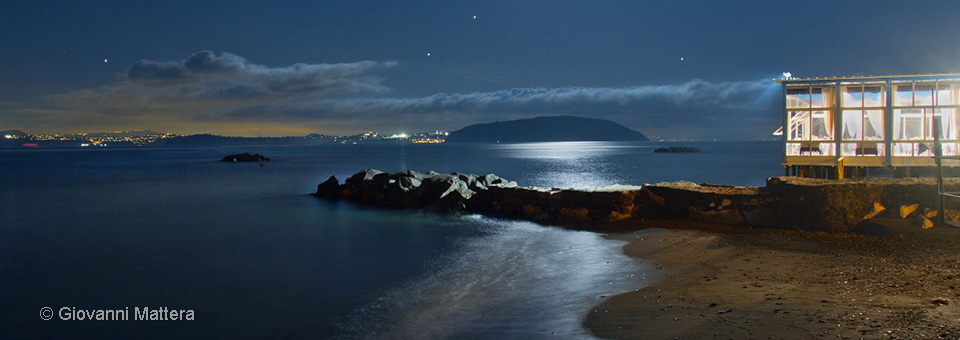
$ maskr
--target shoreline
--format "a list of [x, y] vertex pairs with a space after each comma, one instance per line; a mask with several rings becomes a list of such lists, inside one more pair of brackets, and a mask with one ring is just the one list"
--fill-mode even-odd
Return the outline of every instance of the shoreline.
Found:
[[[581, 325], [598, 337], [626, 339], [731, 338], [807, 339], [824, 337], [888, 339], [960, 338], [960, 229], [934, 225], [936, 183], [928, 178], [864, 179], [835, 181], [785, 177], [769, 177], [765, 187], [731, 186], [677, 182], [587, 190], [526, 188], [492, 174], [484, 175], [405, 172], [385, 173], [368, 168], [353, 175], [342, 184], [333, 176], [317, 186], [316, 196], [323, 199], [344, 200], [370, 206], [457, 214], [472, 213], [594, 232], [622, 232], [611, 237], [629, 242], [623, 249], [626, 255], [655, 263], [662, 276], [659, 282], [644, 289], [615, 296], [592, 308]], [[952, 221], [959, 217], [960, 210], [946, 209], [943, 214]], [[950, 190], [960, 188], [960, 180], [953, 179], [944, 185]]]
[[879, 222], [901, 232], [897, 236], [877, 237], [849, 234], [835, 234], [731, 228], [718, 232], [671, 226], [612, 234], [608, 238], [630, 242], [622, 248], [628, 256], [651, 262], [661, 269], [654, 283], [640, 290], [613, 296], [592, 308], [582, 323], [593, 335], [602, 338], [633, 339], [699, 339], [716, 338], [809, 339], [824, 338], [855, 339], [902, 339], [957, 338], [960, 334], [960, 248], [960, 229], [941, 227], [923, 230], [901, 220], [885, 219]]

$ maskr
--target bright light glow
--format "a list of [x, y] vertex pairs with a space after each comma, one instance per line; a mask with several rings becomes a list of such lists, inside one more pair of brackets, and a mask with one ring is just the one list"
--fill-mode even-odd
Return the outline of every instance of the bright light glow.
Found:
[[5, 135], [4, 138], [7, 139], [11, 139], [14, 137], [11, 135]]
[[788, 80], [792, 78], [792, 73], [790, 72], [783, 72], [782, 74], [784, 78], [784, 79], [788, 79]]

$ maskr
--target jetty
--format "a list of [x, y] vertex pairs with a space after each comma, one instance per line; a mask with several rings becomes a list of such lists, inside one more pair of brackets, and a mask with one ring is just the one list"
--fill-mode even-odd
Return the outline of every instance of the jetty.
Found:
[[[484, 175], [409, 171], [390, 173], [368, 168], [353, 175], [342, 183], [334, 176], [319, 185], [314, 195], [321, 198], [348, 201], [363, 205], [399, 209], [409, 209], [443, 213], [472, 213], [567, 226], [589, 230], [605, 230], [615, 226], [619, 229], [634, 227], [641, 229], [648, 226], [646, 222], [667, 220], [695, 222], [711, 225], [832, 232], [851, 232], [877, 217], [912, 218], [918, 226], [931, 227], [937, 214], [937, 181], [931, 178], [868, 178], [833, 180], [792, 177], [770, 177], [764, 186], [734, 186], [677, 182], [669, 182], [631, 186], [612, 186], [585, 190], [575, 189], [520, 187], [515, 183], [492, 174]], [[960, 207], [945, 207], [944, 216], [948, 220], [956, 221], [960, 216]], [[960, 179], [945, 180], [944, 187], [951, 191], [960, 191]]]

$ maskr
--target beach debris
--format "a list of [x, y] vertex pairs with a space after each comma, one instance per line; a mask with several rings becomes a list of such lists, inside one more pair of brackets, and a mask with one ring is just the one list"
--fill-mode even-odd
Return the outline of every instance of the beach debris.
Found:
[[951, 299], [942, 297], [938, 297], [931, 300], [931, 303], [935, 305], [948, 305]]
[[906, 218], [914, 212], [919, 208], [919, 204], [911, 204], [909, 205], [901, 205], [899, 208], [899, 214], [900, 218]]
[[732, 312], [732, 309], [725, 309], [718, 311], [717, 314], [724, 314]]
[[876, 216], [885, 210], [885, 207], [881, 204], [879, 202], [875, 202], [873, 205], [872, 209], [864, 216], [864, 220], [872, 218]]

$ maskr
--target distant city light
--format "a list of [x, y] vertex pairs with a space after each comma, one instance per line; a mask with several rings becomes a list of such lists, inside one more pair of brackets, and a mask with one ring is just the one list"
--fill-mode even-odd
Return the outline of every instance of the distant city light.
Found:
[[11, 135], [4, 135], [4, 138], [7, 139], [11, 139], [14, 137]]

